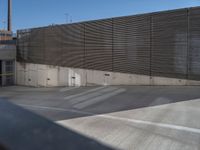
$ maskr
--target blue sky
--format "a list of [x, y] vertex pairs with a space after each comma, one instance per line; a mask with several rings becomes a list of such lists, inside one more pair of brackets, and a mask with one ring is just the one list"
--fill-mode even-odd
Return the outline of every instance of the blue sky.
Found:
[[[48, 25], [53, 24], [61, 24], [66, 22], [67, 18], [65, 14], [70, 14], [68, 15], [72, 17], [72, 21], [75, 22], [113, 17], [131, 15], [140, 13], [144, 13], [157, 11], [164, 10], [180, 8], [196, 6], [200, 6], [200, 0], [13, 0], [13, 30], [35, 27]], [[2, 29], [4, 26], [2, 19], [6, 19], [6, 5], [7, 0], [0, 0], [0, 28]]]

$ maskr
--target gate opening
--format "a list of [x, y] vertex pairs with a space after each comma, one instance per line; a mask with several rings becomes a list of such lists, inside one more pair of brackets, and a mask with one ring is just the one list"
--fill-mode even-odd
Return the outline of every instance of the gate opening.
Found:
[[14, 69], [15, 71], [14, 66], [14, 61], [12, 60], [6, 60], [4, 61], [0, 60], [0, 86], [10, 86], [14, 85], [15, 80], [14, 71], [15, 73]]

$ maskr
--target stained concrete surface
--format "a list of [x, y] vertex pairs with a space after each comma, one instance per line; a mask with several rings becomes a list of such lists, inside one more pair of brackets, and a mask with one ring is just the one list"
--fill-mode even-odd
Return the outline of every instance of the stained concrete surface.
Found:
[[24, 109], [5, 100], [0, 99], [0, 150], [64, 150], [62, 149], [71, 150], [87, 149], [104, 150], [113, 150], [112, 148], [80, 134], [69, 129], [61, 126], [45, 118]]
[[10, 101], [18, 105], [58, 123], [63, 126], [117, 149], [132, 149], [136, 150], [145, 149], [150, 150], [159, 149], [167, 150], [192, 149], [196, 150], [200, 149], [200, 95], [200, 87], [196, 86], [118, 86], [96, 87], [81, 87], [77, 88], [73, 87], [59, 88], [41, 88], [19, 87], [5, 87], [0, 89], [0, 97]]

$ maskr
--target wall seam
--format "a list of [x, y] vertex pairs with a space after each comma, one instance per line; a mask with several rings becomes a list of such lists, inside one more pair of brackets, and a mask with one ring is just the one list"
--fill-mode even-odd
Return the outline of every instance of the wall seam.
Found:
[[149, 65], [150, 69], [149, 71], [151, 72], [149, 72], [150, 78], [151, 81], [152, 77], [152, 30], [153, 32], [152, 27], [153, 29], [152, 24], [152, 15], [150, 15], [150, 67]]
[[112, 19], [112, 70], [114, 73], [114, 19]]
[[[86, 26], [84, 22], [83, 27], [84, 31], [83, 34], [84, 32], [83, 38], [84, 36], [84, 53], [83, 64], [83, 68], [86, 69], [87, 68], [86, 65], [86, 30], [85, 26]], [[86, 73], [86, 83], [85, 83], [87, 87], [88, 78], [87, 75], [87, 69], [85, 73]]]
[[189, 40], [190, 32], [190, 19], [189, 14], [190, 12], [188, 8], [187, 10], [187, 70], [186, 79], [190, 80], [189, 79], [189, 68], [190, 64], [188, 63], [190, 63], [190, 59], [189, 55], [190, 53], [189, 52], [190, 44]]

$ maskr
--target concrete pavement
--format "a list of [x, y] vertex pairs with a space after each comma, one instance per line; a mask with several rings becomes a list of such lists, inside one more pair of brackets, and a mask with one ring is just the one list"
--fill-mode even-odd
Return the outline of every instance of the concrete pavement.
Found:
[[169, 150], [177, 150], [181, 149], [196, 150], [200, 149], [200, 95], [200, 87], [196, 86], [129, 86], [115, 86], [113, 87], [88, 87], [72, 88], [68, 87], [64, 88], [41, 88], [19, 87], [7, 87], [0, 89], [0, 97], [2, 97], [25, 108], [52, 120], [63, 126], [110, 146], [119, 149], [141, 150], [145, 149], [150, 150], [158, 149]]

